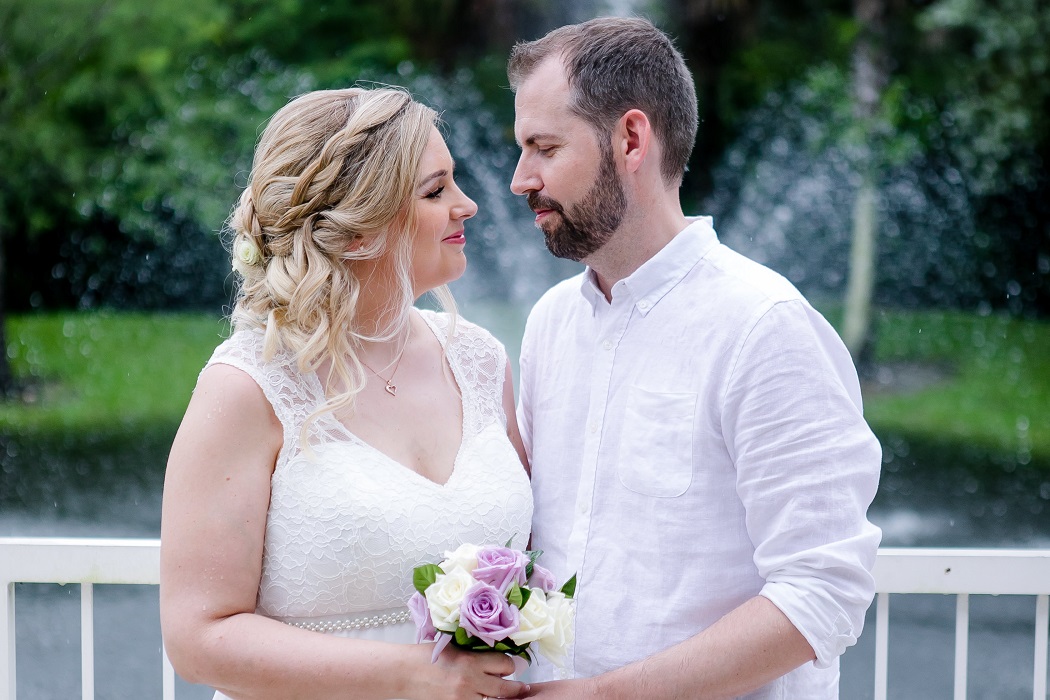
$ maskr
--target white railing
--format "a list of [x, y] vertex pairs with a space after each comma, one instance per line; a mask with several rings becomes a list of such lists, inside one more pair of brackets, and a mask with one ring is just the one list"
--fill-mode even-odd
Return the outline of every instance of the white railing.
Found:
[[[925, 549], [883, 548], [879, 552], [874, 572], [877, 584], [875, 640], [875, 700], [887, 699], [889, 594], [956, 594], [955, 674], [954, 699], [966, 700], [970, 595], [1014, 594], [1036, 596], [1033, 700], [1046, 700], [1050, 604], [1050, 550]], [[159, 584], [159, 540], [23, 538], [0, 538], [0, 585], [7, 594], [0, 608], [0, 700], [15, 700], [15, 583], [81, 584], [81, 621], [82, 695], [85, 700], [94, 699], [93, 585], [98, 584]], [[174, 700], [175, 676], [165, 654], [162, 665], [164, 700]]]
[[[154, 539], [8, 538], [0, 538], [0, 589], [6, 594], [0, 608], [0, 700], [16, 700], [15, 637], [15, 583], [32, 583], [81, 584], [81, 661], [82, 699], [94, 700], [94, 611], [93, 588], [94, 584], [159, 584], [159, 564], [160, 542]], [[175, 700], [175, 674], [166, 656], [162, 651], [163, 700]]]
[[879, 551], [874, 571], [877, 592], [876, 611], [875, 700], [887, 700], [888, 660], [889, 594], [937, 594], [956, 595], [954, 700], [965, 700], [967, 693], [967, 678], [969, 623], [969, 596], [975, 594], [1010, 594], [1036, 596], [1033, 692], [1033, 700], [1047, 700], [1048, 640], [1050, 624], [1050, 550], [884, 548]]

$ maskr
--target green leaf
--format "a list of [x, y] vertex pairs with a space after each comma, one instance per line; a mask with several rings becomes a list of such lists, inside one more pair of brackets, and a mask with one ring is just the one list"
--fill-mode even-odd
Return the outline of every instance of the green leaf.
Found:
[[518, 584], [514, 584], [508, 593], [507, 600], [510, 604], [520, 609], [524, 603], [522, 603], [523, 597], [522, 589]]
[[522, 644], [520, 645], [511, 643], [512, 641], [508, 643], [511, 648], [509, 653], [516, 655], [520, 655], [522, 653], [527, 651], [529, 647], [529, 643]]
[[463, 627], [457, 627], [454, 637], [454, 641], [459, 645], [463, 646], [467, 646], [469, 644], [470, 636]]
[[525, 552], [529, 560], [525, 570], [526, 575], [526, 579], [531, 578], [534, 568], [534, 564], [543, 553], [543, 550], [529, 550]]
[[576, 590], [577, 582], [577, 575], [575, 574], [561, 587], [561, 592], [569, 598], [573, 598]]
[[532, 594], [531, 589], [525, 588], [518, 588], [521, 592], [521, 603], [517, 606], [519, 610], [523, 609], [527, 603]]
[[421, 594], [425, 594], [426, 589], [435, 582], [437, 575], [444, 574], [443, 570], [436, 564], [425, 564], [414, 569], [413, 576], [413, 584], [416, 590]]

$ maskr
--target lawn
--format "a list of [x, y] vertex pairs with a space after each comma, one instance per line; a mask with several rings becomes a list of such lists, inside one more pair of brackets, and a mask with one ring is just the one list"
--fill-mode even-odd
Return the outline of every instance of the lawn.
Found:
[[8, 319], [8, 352], [15, 374], [26, 384], [25, 401], [0, 404], [0, 429], [24, 432], [72, 432], [104, 430], [117, 425], [125, 428], [177, 423], [187, 404], [198, 374], [226, 330], [226, 323], [218, 317], [199, 314], [152, 314], [93, 312], [73, 312], [18, 316]]
[[916, 312], [886, 311], [878, 317], [876, 361], [886, 368], [925, 369], [925, 376], [933, 378], [925, 386], [870, 393], [866, 399], [865, 414], [879, 436], [891, 433], [942, 443], [967, 444], [984, 451], [998, 454], [1005, 465], [1012, 458], [1017, 467], [1035, 463], [1050, 470], [1050, 322], [1023, 321], [999, 315], [981, 316], [959, 312]]
[[[877, 366], [894, 381], [866, 386], [866, 415], [880, 438], [975, 448], [984, 455], [996, 455], [996, 461], [1050, 468], [1050, 323], [954, 312], [886, 310], [877, 315]], [[0, 434], [30, 436], [115, 433], [159, 428], [166, 434], [174, 430], [186, 406], [199, 371], [228, 330], [223, 318], [199, 314], [143, 314], [100, 312], [73, 312], [16, 316], [9, 320], [9, 355], [17, 375], [27, 382], [26, 401], [0, 404]], [[467, 317], [490, 326], [515, 356], [523, 314], [495, 305], [467, 306]]]

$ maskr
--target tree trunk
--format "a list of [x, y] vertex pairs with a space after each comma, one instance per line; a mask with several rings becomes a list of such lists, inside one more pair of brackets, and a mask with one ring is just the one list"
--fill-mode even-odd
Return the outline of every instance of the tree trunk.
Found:
[[875, 207], [877, 192], [870, 175], [866, 175], [856, 195], [853, 211], [853, 226], [848, 285], [845, 303], [843, 330], [843, 340], [856, 362], [866, 361], [872, 337], [871, 326], [871, 313], [876, 253], [876, 214]]
[[[857, 192], [853, 210], [853, 232], [843, 326], [843, 339], [855, 362], [863, 365], [870, 356], [873, 339], [871, 312], [877, 254], [877, 218], [876, 214], [878, 157], [874, 154], [872, 145], [868, 142], [858, 165], [861, 176], [861, 184]], [[868, 131], [878, 115], [882, 94], [888, 81], [888, 63], [885, 51], [885, 28], [886, 0], [853, 0], [854, 15], [860, 25], [860, 31], [853, 52], [853, 71], [855, 116]]]

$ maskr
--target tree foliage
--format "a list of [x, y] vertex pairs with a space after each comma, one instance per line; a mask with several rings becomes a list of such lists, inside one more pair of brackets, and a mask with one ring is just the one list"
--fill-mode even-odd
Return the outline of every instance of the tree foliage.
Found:
[[976, 195], [999, 194], [1014, 187], [1033, 188], [1043, 163], [1038, 150], [1046, 147], [1050, 126], [1050, 42], [1050, 4], [1036, 0], [1002, 0], [993, 3], [974, 0], [940, 0], [920, 15], [917, 24], [930, 41], [930, 52], [952, 57], [951, 63], [943, 61], [936, 65], [936, 78], [942, 87], [935, 95], [937, 112], [950, 118], [941, 120], [942, 138], [958, 142], [958, 162]]
[[[46, 272], [57, 283], [80, 285], [84, 293], [99, 288], [102, 281], [87, 274], [84, 280], [69, 280], [69, 272], [86, 258], [119, 257], [122, 241], [160, 240], [180, 229], [179, 224], [209, 209], [207, 185], [213, 184], [216, 171], [203, 156], [191, 167], [181, 167], [179, 156], [189, 159], [209, 153], [211, 135], [204, 132], [188, 140], [170, 126], [178, 118], [176, 88], [186, 69], [187, 57], [202, 55], [220, 39], [225, 19], [220, 5], [200, 0], [157, 3], [147, 6], [124, 2], [85, 3], [74, 0], [10, 0], [4, 9], [1, 53], [5, 69], [0, 78], [0, 145], [5, 176], [0, 201], [0, 232], [11, 252], [44, 252], [51, 270], [38, 270], [31, 263], [25, 272]], [[179, 205], [178, 193], [193, 190], [194, 210]], [[51, 247], [34, 251], [33, 243]]]
[[[468, 66], [485, 109], [500, 116], [508, 143], [510, 114], [502, 62], [512, 41], [537, 35], [566, 10], [546, 0], [329, 0], [154, 0], [5, 0], [0, 9], [0, 230], [9, 278], [0, 282], [12, 307], [114, 304], [148, 306], [221, 302], [222, 292], [202, 296], [198, 287], [221, 290], [225, 272], [214, 240], [249, 166], [250, 151], [264, 119], [291, 96], [311, 88], [349, 84], [362, 77], [451, 73]], [[1050, 81], [1050, 9], [1037, 0], [887, 0], [888, 82], [876, 113], [863, 124], [852, 110], [850, 59], [858, 29], [849, 0], [666, 0], [644, 4], [677, 38], [694, 72], [701, 101], [701, 132], [684, 191], [687, 201], [711, 203], [717, 214], [740, 207], [776, 149], [787, 143], [798, 172], [808, 166], [846, 184], [861, 157], [874, 157], [885, 176], [882, 201], [887, 226], [880, 267], [907, 276], [916, 303], [973, 303], [982, 296], [1020, 312], [1050, 313], [1050, 249], [1047, 224]], [[795, 214], [796, 225], [831, 238], [834, 221]], [[784, 191], [771, 190], [771, 211], [790, 204]], [[955, 255], [954, 261], [936, 267], [915, 261]], [[891, 280], [881, 276], [876, 294], [886, 301]], [[952, 286], [971, 291], [951, 298], [936, 291]], [[944, 219], [931, 230], [918, 211]], [[842, 267], [833, 250], [822, 268]], [[958, 239], [930, 234], [956, 227]], [[202, 279], [200, 260], [208, 260], [211, 278]]]
[[[878, 172], [879, 258], [875, 300], [885, 304], [956, 306], [1043, 316], [1050, 314], [1050, 183], [1046, 167], [1050, 154], [1050, 43], [1050, 8], [1037, 0], [887, 0], [885, 40], [888, 79], [876, 112], [860, 120], [854, 108], [849, 55], [859, 29], [848, 2], [812, 0], [789, 4], [763, 0], [733, 3], [731, 8], [690, 14], [688, 7], [717, 4], [679, 0], [686, 23], [679, 28], [692, 64], [705, 66], [698, 73], [703, 114], [700, 142], [687, 183], [687, 194], [714, 212], [743, 248], [782, 270], [810, 292], [841, 295], [847, 261], [852, 192], [859, 188], [865, 169]], [[724, 48], [712, 59], [712, 46]]]

